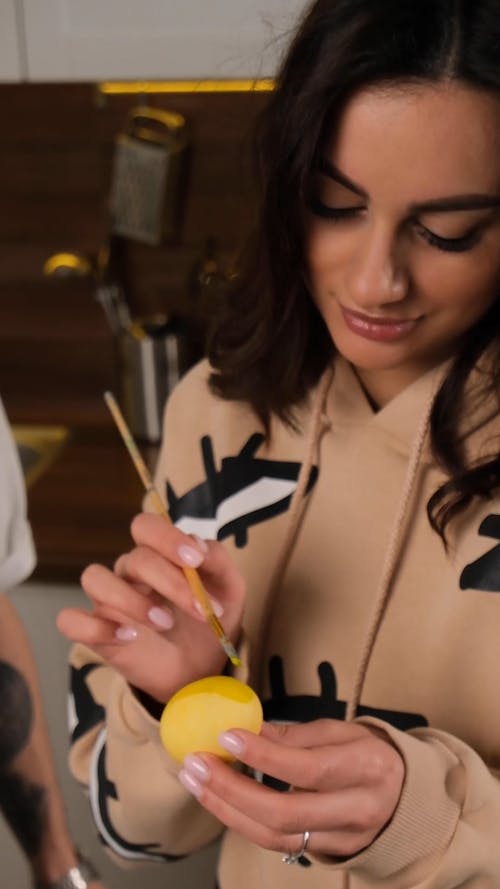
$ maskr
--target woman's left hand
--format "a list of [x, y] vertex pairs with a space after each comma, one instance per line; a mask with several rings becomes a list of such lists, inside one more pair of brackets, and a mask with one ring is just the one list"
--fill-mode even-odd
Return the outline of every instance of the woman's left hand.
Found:
[[405, 775], [404, 763], [398, 751], [383, 734], [359, 724], [325, 719], [303, 724], [274, 726], [265, 723], [259, 736], [237, 729], [225, 734], [224, 746], [243, 764], [290, 785], [292, 791], [285, 793], [270, 788], [239, 772], [217, 757], [203, 753], [186, 757], [179, 779], [201, 804], [224, 824], [261, 847], [287, 854], [297, 853], [302, 847], [305, 830], [309, 832], [308, 848], [311, 852], [340, 858], [353, 856], [370, 844], [389, 822], [398, 804]]

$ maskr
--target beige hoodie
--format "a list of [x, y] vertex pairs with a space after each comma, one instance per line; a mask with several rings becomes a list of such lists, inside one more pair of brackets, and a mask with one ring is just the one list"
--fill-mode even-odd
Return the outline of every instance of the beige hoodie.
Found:
[[[500, 761], [500, 708], [497, 701], [500, 676], [500, 496], [472, 504], [451, 528], [448, 554], [428, 523], [426, 501], [444, 479], [429, 450], [427, 428], [430, 405], [443, 369], [427, 374], [374, 414], [351, 368], [340, 358], [299, 414], [300, 433], [274, 421], [270, 445], [264, 444], [259, 424], [246, 405], [216, 399], [207, 391], [208, 366], [203, 362], [186, 376], [170, 399], [165, 418], [164, 443], [157, 470], [158, 487], [166, 493], [174, 520], [187, 531], [224, 540], [247, 579], [248, 595], [245, 617], [249, 680], [259, 692], [267, 719], [293, 721], [352, 717], [377, 726], [389, 736], [405, 760], [407, 776], [398, 808], [389, 825], [370, 847], [347, 862], [337, 863], [311, 858], [311, 867], [284, 867], [279, 854], [260, 849], [228, 830], [224, 834], [219, 869], [220, 889], [300, 889], [342, 889], [348, 876], [351, 889], [366, 887], [437, 889], [500, 887], [500, 787], [496, 770]], [[71, 762], [75, 775], [90, 788], [94, 817], [105, 843], [128, 860], [185, 855], [218, 837], [224, 829], [178, 784], [177, 769], [160, 746], [157, 722], [143, 709], [122, 678], [79, 645], [72, 653], [75, 718]], [[480, 374], [470, 388], [464, 431], [468, 453], [483, 457], [498, 450], [499, 405], [480, 401]]]

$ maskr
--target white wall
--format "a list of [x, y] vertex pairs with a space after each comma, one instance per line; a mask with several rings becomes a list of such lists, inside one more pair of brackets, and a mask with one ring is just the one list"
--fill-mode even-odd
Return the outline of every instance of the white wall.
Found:
[[[68, 771], [66, 764], [68, 741], [66, 725], [67, 667], [67, 644], [55, 628], [55, 616], [62, 607], [69, 604], [83, 604], [84, 596], [76, 586], [28, 584], [21, 587], [11, 596], [32, 640], [39, 669], [43, 696], [62, 789], [75, 842], [94, 862], [101, 873], [107, 889], [149, 889], [212, 889], [216, 851], [213, 847], [187, 859], [170, 864], [148, 865], [122, 871], [104, 852], [96, 836], [86, 799]], [[30, 874], [22, 855], [0, 816], [0, 859], [2, 871], [1, 886], [19, 889], [31, 889]]]

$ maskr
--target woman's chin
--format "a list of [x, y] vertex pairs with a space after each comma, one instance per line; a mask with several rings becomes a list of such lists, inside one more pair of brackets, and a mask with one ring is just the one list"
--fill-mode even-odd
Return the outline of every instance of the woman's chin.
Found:
[[412, 356], [409, 350], [402, 348], [401, 344], [375, 343], [367, 342], [353, 343], [338, 335], [334, 340], [337, 352], [348, 362], [360, 370], [373, 371], [395, 370], [412, 362]]

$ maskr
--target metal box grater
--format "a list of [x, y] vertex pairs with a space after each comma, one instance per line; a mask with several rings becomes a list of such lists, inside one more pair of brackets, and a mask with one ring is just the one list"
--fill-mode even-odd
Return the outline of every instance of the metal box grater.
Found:
[[125, 131], [118, 136], [115, 143], [110, 202], [111, 230], [115, 234], [155, 246], [174, 236], [177, 228], [185, 169], [187, 141], [187, 130], [185, 118], [179, 113], [145, 107], [138, 107], [131, 110], [127, 120]]

